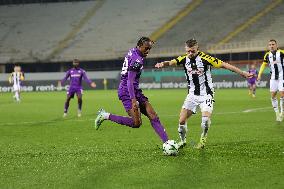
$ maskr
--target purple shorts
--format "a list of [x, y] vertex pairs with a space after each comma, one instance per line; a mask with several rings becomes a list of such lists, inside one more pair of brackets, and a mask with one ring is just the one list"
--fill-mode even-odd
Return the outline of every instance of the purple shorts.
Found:
[[251, 86], [256, 84], [256, 80], [248, 80], [248, 85]]
[[69, 88], [68, 92], [67, 90], [67, 95], [71, 97], [71, 98], [75, 98], [74, 97], [75, 92], [77, 96], [81, 96], [83, 93], [83, 89], [81, 88]]
[[[127, 87], [126, 89], [120, 89], [122, 88], [118, 89], [118, 96], [120, 100], [121, 100], [126, 111], [127, 113], [131, 108], [132, 110], [132, 102], [129, 95]], [[135, 96], [140, 105], [143, 104], [148, 101], [148, 98], [143, 94], [141, 89], [135, 89]]]

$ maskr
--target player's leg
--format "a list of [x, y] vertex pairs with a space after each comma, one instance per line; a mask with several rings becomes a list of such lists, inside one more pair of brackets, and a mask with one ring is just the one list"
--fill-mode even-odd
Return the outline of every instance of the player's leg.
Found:
[[271, 100], [272, 106], [275, 112], [276, 116], [276, 121], [280, 121], [281, 119], [279, 112], [278, 103], [277, 95], [278, 87], [278, 82], [279, 84], [278, 80], [270, 80], [270, 84]]
[[67, 115], [67, 114], [69, 107], [70, 100], [74, 97], [74, 92], [70, 90], [67, 92], [66, 102], [65, 100], [64, 107], [64, 112], [63, 117], [66, 117]]
[[252, 97], [255, 98], [256, 96], [256, 84], [255, 82], [252, 86]]
[[147, 102], [145, 97], [142, 93], [143, 96], [139, 96], [141, 97], [139, 99], [141, 104], [140, 105], [141, 113], [148, 117], [153, 128], [162, 141], [165, 142], [168, 140], [168, 136], [164, 127], [161, 123], [157, 114], [150, 103], [148, 101]]
[[278, 87], [279, 92], [280, 96], [280, 116], [279, 120], [282, 121], [284, 116], [284, 82], [283, 80], [279, 80]]
[[248, 92], [249, 96], [252, 95], [252, 87], [251, 83], [248, 83], [249, 94]]
[[187, 125], [187, 119], [190, 118], [193, 113], [192, 111], [184, 108], [182, 108], [180, 112], [179, 120], [178, 133], [181, 140], [179, 143], [180, 148], [181, 147], [184, 147], [186, 144], [186, 139], [188, 130]]
[[124, 97], [126, 98], [121, 99], [122, 102], [127, 113], [128, 113], [129, 117], [112, 114], [107, 112], [103, 109], [100, 110], [96, 119], [95, 120], [95, 128], [98, 130], [104, 120], [109, 120], [116, 123], [134, 128], [138, 128], [141, 126], [142, 122], [141, 116], [139, 108], [137, 109], [133, 109], [131, 99], [128, 97]]
[[185, 99], [180, 113], [178, 131], [181, 141], [178, 143], [180, 148], [186, 145], [186, 138], [188, 130], [187, 125], [187, 120], [192, 114], [196, 113], [196, 109], [198, 104], [197, 103], [195, 100], [197, 98], [195, 98], [196, 96], [192, 94], [188, 94]]
[[199, 143], [198, 144], [196, 147], [196, 148], [200, 149], [205, 147], [205, 145], [208, 133], [211, 123], [211, 116], [213, 109], [213, 105], [214, 101], [212, 96], [211, 95], [207, 95], [205, 96], [200, 96], [200, 106], [202, 114], [201, 127], [202, 131]]
[[78, 95], [80, 96], [77, 96], [78, 102], [78, 107], [77, 116], [80, 117], [81, 117], [82, 109], [82, 103], [83, 99], [82, 101], [82, 95]]
[[82, 96], [83, 92], [82, 94], [82, 89], [80, 89], [76, 91], [77, 98], [78, 102], [78, 107], [77, 116], [80, 117], [81, 117], [82, 111], [82, 102], [83, 104]]
[[20, 100], [19, 91], [18, 85], [14, 84], [13, 87], [15, 95], [14, 95], [17, 102], [21, 101]]

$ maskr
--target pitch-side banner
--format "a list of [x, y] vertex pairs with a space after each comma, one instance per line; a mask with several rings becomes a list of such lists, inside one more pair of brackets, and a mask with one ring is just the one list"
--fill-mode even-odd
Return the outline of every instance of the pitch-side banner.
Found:
[[[145, 79], [142, 78], [140, 82], [140, 89], [168, 89], [183, 88], [187, 88], [187, 83], [184, 78], [172, 77], [167, 77], [169, 78], [163, 79], [159, 82], [153, 81], [155, 79], [149, 80], [149, 78]], [[25, 92], [36, 91], [40, 92], [51, 91], [64, 91], [68, 90], [69, 86], [67, 81], [67, 84], [62, 86], [58, 86], [58, 81], [50, 80], [45, 80], [43, 81], [25, 81], [22, 85], [21, 90]], [[247, 80], [239, 76], [233, 75], [227, 75], [223, 76], [215, 76], [213, 79], [215, 89], [224, 88], [246, 88], [248, 85]], [[97, 89], [117, 89], [119, 84], [119, 80], [111, 79], [106, 80], [100, 79], [94, 80], [97, 85]], [[0, 93], [7, 92], [12, 92], [13, 86], [7, 82], [2, 81], [0, 84]], [[261, 81], [257, 82], [257, 86], [260, 88], [269, 88], [269, 78], [266, 74]], [[88, 90], [92, 88], [85, 83], [83, 85], [84, 90]]]

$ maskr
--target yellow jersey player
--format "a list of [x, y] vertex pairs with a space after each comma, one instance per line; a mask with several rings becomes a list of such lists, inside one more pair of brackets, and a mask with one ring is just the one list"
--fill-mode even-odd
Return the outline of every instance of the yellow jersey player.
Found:
[[182, 147], [186, 144], [187, 120], [189, 118], [196, 113], [198, 105], [200, 107], [202, 114], [202, 118], [201, 123], [202, 133], [200, 138], [200, 142], [197, 144], [196, 148], [200, 149], [205, 147], [206, 140], [208, 131], [210, 127], [211, 122], [210, 118], [213, 110], [214, 96], [214, 91], [212, 79], [211, 74], [211, 67], [228, 69], [229, 70], [237, 73], [244, 77], [248, 78], [252, 77], [252, 75], [236, 67], [222, 61], [207, 54], [203, 52], [199, 51], [198, 43], [195, 39], [191, 39], [185, 42], [185, 46], [186, 54], [170, 61], [166, 61], [158, 63], [154, 66], [157, 68], [162, 68], [168, 66], [174, 66], [179, 65], [183, 66], [188, 84], [188, 94], [185, 100], [180, 113], [178, 130], [181, 141], [178, 146]]
[[[263, 72], [266, 66], [269, 65], [270, 71], [270, 86], [271, 98], [272, 106], [275, 112], [276, 116], [276, 121], [282, 121], [284, 116], [283, 106], [284, 98], [284, 71], [283, 73], [284, 67], [284, 51], [279, 49], [276, 40], [272, 39], [268, 41], [268, 45], [269, 51], [265, 54], [264, 59], [259, 72], [258, 76], [258, 80], [260, 80]], [[279, 112], [277, 94], [278, 90], [280, 94], [280, 114]]]
[[14, 99], [18, 102], [20, 102], [20, 95], [21, 87], [21, 83], [24, 79], [24, 74], [25, 73], [21, 72], [21, 67], [19, 66], [15, 66], [14, 68], [14, 72], [11, 73], [9, 79], [9, 83], [12, 84], [13, 84]]

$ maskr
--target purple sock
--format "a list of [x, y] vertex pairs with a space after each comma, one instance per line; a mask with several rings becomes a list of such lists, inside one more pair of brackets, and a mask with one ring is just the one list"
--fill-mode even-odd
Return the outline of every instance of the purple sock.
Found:
[[160, 139], [164, 142], [166, 142], [168, 139], [167, 133], [166, 132], [158, 117], [150, 121], [152, 126], [157, 134], [159, 135]]
[[133, 127], [134, 123], [133, 119], [129, 117], [125, 117], [111, 114], [109, 116], [109, 120], [110, 120], [119, 124], [124, 125], [131, 127]]

